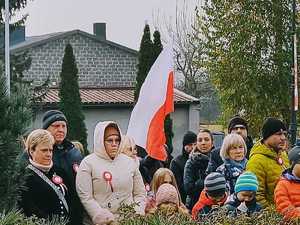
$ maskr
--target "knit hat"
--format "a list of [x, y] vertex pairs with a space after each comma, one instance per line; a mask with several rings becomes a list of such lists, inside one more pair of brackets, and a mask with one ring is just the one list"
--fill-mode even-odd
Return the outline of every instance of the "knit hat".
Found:
[[42, 123], [42, 127], [43, 129], [47, 129], [51, 124], [57, 121], [63, 121], [67, 122], [67, 120], [65, 116], [61, 111], [57, 110], [52, 110], [45, 112], [45, 114], [43, 116]]
[[257, 178], [255, 174], [251, 172], [245, 172], [239, 176], [236, 182], [234, 190], [235, 190], [235, 194], [236, 193], [243, 191], [252, 191], [256, 192], [258, 189], [258, 182]]
[[177, 205], [179, 205], [179, 198], [177, 190], [173, 185], [166, 183], [165, 183], [160, 186], [159, 186], [158, 190], [156, 194], [156, 205], [158, 206], [163, 203], [173, 203]]
[[212, 197], [221, 196], [225, 194], [226, 190], [226, 181], [224, 175], [220, 174], [222, 173], [212, 172], [214, 173], [210, 173], [205, 179], [204, 182], [204, 186], [206, 189], [207, 194]]
[[292, 165], [296, 164], [300, 162], [300, 146], [296, 146], [294, 147], [289, 151], [288, 156], [289, 159], [292, 164]]
[[239, 125], [243, 125], [246, 129], [248, 132], [248, 126], [246, 121], [238, 115], [234, 116], [230, 121], [228, 127], [228, 133], [231, 133], [232, 129], [236, 126]]
[[262, 136], [263, 140], [265, 140], [269, 137], [278, 132], [282, 130], [282, 131], [286, 131], [287, 130], [285, 125], [282, 121], [275, 118], [270, 118], [266, 119], [263, 125], [262, 130]]
[[197, 141], [197, 136], [194, 132], [190, 131], [189, 131], [184, 135], [183, 140], [183, 142], [182, 143], [183, 147], [189, 144], [194, 143]]

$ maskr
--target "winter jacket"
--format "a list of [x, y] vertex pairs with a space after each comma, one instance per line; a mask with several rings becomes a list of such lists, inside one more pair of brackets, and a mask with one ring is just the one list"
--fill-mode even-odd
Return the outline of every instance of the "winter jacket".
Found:
[[[208, 166], [206, 172], [206, 174], [211, 174], [209, 173], [215, 172], [218, 167], [223, 164], [223, 161], [220, 155], [220, 148], [213, 149], [210, 155], [210, 158]], [[253, 146], [253, 141], [251, 137], [249, 135], [246, 140], [247, 151], [246, 158], [249, 159], [249, 157], [251, 150]]]
[[299, 218], [300, 216], [300, 178], [296, 177], [292, 174], [291, 169], [287, 169], [289, 170], [284, 171], [282, 176], [275, 189], [274, 196], [277, 211], [284, 216], [285, 219]]
[[192, 210], [192, 217], [194, 220], [198, 220], [197, 219], [207, 215], [213, 211], [213, 210], [222, 206], [225, 202], [227, 198], [227, 195], [224, 195], [224, 198], [217, 202], [210, 198], [209, 198], [205, 189], [203, 189], [197, 202], [194, 206]]
[[207, 175], [211, 173], [216, 171], [217, 168], [223, 164], [223, 161], [220, 155], [220, 148], [216, 148], [211, 151], [209, 161], [206, 172]]
[[[75, 146], [69, 141], [66, 139], [60, 144], [55, 144], [53, 147], [53, 154], [52, 158], [53, 162], [53, 167], [54, 167], [60, 170], [63, 170], [66, 175], [68, 180], [72, 183], [70, 183], [69, 191], [73, 197], [74, 203], [74, 217], [70, 218], [77, 222], [70, 221], [75, 224], [81, 224], [83, 217], [83, 207], [77, 194], [75, 186], [75, 181], [76, 177], [77, 169], [81, 162], [83, 158], [79, 150], [75, 148]], [[20, 159], [22, 164], [27, 165], [29, 162], [29, 158], [28, 153], [24, 151]]]
[[[40, 218], [49, 218], [51, 219], [54, 215], [58, 216], [62, 216], [68, 218], [73, 211], [72, 204], [72, 196], [70, 196], [70, 192], [68, 191], [70, 184], [64, 172], [58, 169], [52, 167], [48, 173], [42, 172], [58, 189], [61, 193], [65, 193], [64, 196], [67, 202], [69, 213], [63, 203], [58, 196], [51, 186], [38, 175], [30, 169], [26, 167], [25, 173], [26, 179], [25, 177], [24, 189], [21, 190], [20, 196], [20, 200], [18, 203], [18, 207], [23, 211], [25, 215], [29, 217], [34, 215]], [[63, 185], [59, 185], [54, 183], [51, 179], [56, 175], [60, 176], [63, 180]]]
[[256, 198], [254, 198], [249, 202], [240, 202], [238, 198], [237, 197], [236, 193], [235, 193], [230, 196], [229, 197], [225, 204], [227, 210], [229, 215], [232, 216], [236, 216], [240, 213], [245, 213], [249, 216], [254, 213], [257, 212], [259, 212], [262, 208], [260, 204], [258, 202], [257, 204]]
[[235, 160], [225, 159], [223, 164], [217, 168], [216, 172], [218, 172], [224, 175], [226, 182], [227, 189], [229, 192], [229, 194], [233, 194], [234, 193], [234, 189], [236, 182], [237, 179], [243, 172], [246, 168], [247, 159], [242, 160], [244, 161], [239, 162], [233, 161]]
[[[89, 224], [106, 224], [117, 219], [118, 215], [117, 212], [121, 205], [122, 204], [132, 204], [137, 203], [135, 210], [140, 214], [144, 214], [145, 200], [145, 189], [142, 178], [137, 165], [131, 158], [119, 152], [122, 149], [120, 148], [115, 158], [112, 160], [106, 152], [104, 145], [104, 132], [106, 127], [110, 124], [115, 124], [115, 122], [109, 121], [97, 123], [94, 133], [94, 152], [85, 158], [82, 161], [78, 170], [76, 181], [76, 185], [77, 191], [82, 203], [90, 218], [86, 218], [86, 222]], [[112, 178], [111, 180], [105, 179], [105, 174], [110, 174]], [[121, 134], [120, 128], [119, 133]]]
[[173, 173], [176, 179], [176, 181], [180, 194], [182, 202], [185, 204], [186, 200], [186, 194], [184, 188], [183, 180], [184, 170], [185, 165], [189, 157], [189, 153], [185, 151], [184, 147], [182, 150], [182, 154], [178, 156], [172, 160], [170, 165], [170, 169]]
[[[258, 141], [254, 146], [251, 151], [249, 160], [245, 169], [254, 173], [257, 177], [259, 184], [259, 186], [256, 197], [258, 202], [265, 208], [274, 204], [273, 196], [275, 187], [280, 178], [281, 175], [284, 170], [289, 167], [289, 163], [288, 158], [286, 152], [280, 152], [278, 153], [273, 150], [269, 148], [260, 141]], [[279, 161], [278, 158], [282, 159], [282, 165]]]
[[200, 194], [203, 189], [204, 185], [205, 173], [208, 163], [209, 159], [209, 156], [204, 154], [200, 153], [198, 149], [190, 154], [189, 158], [186, 163], [184, 170], [184, 178], [183, 176], [184, 186], [185, 192], [187, 193], [186, 204], [187, 208], [190, 210], [193, 208], [194, 204], [198, 201]]

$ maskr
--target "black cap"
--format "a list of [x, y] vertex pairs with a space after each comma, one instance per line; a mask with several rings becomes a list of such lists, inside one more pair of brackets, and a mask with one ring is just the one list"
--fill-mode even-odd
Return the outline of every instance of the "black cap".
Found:
[[274, 118], [270, 118], [266, 119], [263, 125], [262, 130], [262, 136], [263, 140], [266, 140], [267, 138], [280, 131], [285, 131], [287, 130], [285, 125], [281, 120]]
[[65, 116], [61, 111], [57, 110], [52, 110], [45, 112], [45, 114], [43, 116], [42, 123], [42, 127], [43, 129], [47, 129], [51, 124], [57, 121], [63, 121], [67, 122], [67, 120]]
[[183, 143], [183, 147], [189, 144], [194, 143], [197, 141], [197, 136], [194, 132], [190, 131], [189, 131], [184, 135], [182, 145]]
[[231, 133], [232, 129], [236, 126], [238, 125], [242, 125], [245, 126], [245, 127], [248, 132], [248, 126], [246, 120], [245, 120], [238, 115], [237, 115], [232, 118], [231, 119], [228, 126], [228, 133]]

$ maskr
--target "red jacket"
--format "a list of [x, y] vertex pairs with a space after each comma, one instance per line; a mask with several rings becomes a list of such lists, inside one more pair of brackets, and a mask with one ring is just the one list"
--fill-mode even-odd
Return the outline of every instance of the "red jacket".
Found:
[[225, 195], [223, 199], [222, 199], [218, 202], [215, 201], [208, 196], [205, 189], [203, 189], [200, 195], [199, 199], [192, 209], [192, 218], [195, 220], [197, 220], [198, 215], [199, 211], [206, 207], [212, 208], [212, 206], [217, 205], [223, 205], [225, 202], [227, 198], [227, 194]]
[[278, 183], [275, 189], [274, 194], [274, 198], [276, 206], [277, 211], [284, 216], [285, 219], [289, 219], [298, 218], [300, 217], [300, 179], [292, 175], [290, 171], [285, 171], [282, 177]]

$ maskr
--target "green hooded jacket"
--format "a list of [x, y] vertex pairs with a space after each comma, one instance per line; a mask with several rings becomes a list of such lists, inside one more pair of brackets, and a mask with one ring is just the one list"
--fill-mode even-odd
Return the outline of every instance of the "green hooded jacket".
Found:
[[[245, 170], [255, 173], [257, 177], [259, 183], [259, 187], [256, 196], [257, 201], [261, 204], [263, 208], [265, 208], [274, 204], [274, 190], [276, 185], [280, 178], [282, 173], [285, 169], [289, 167], [289, 162], [286, 151], [278, 153], [272, 149], [269, 148], [260, 141], [255, 144], [251, 150], [250, 157]], [[282, 160], [282, 164], [280, 164], [280, 157]]]

